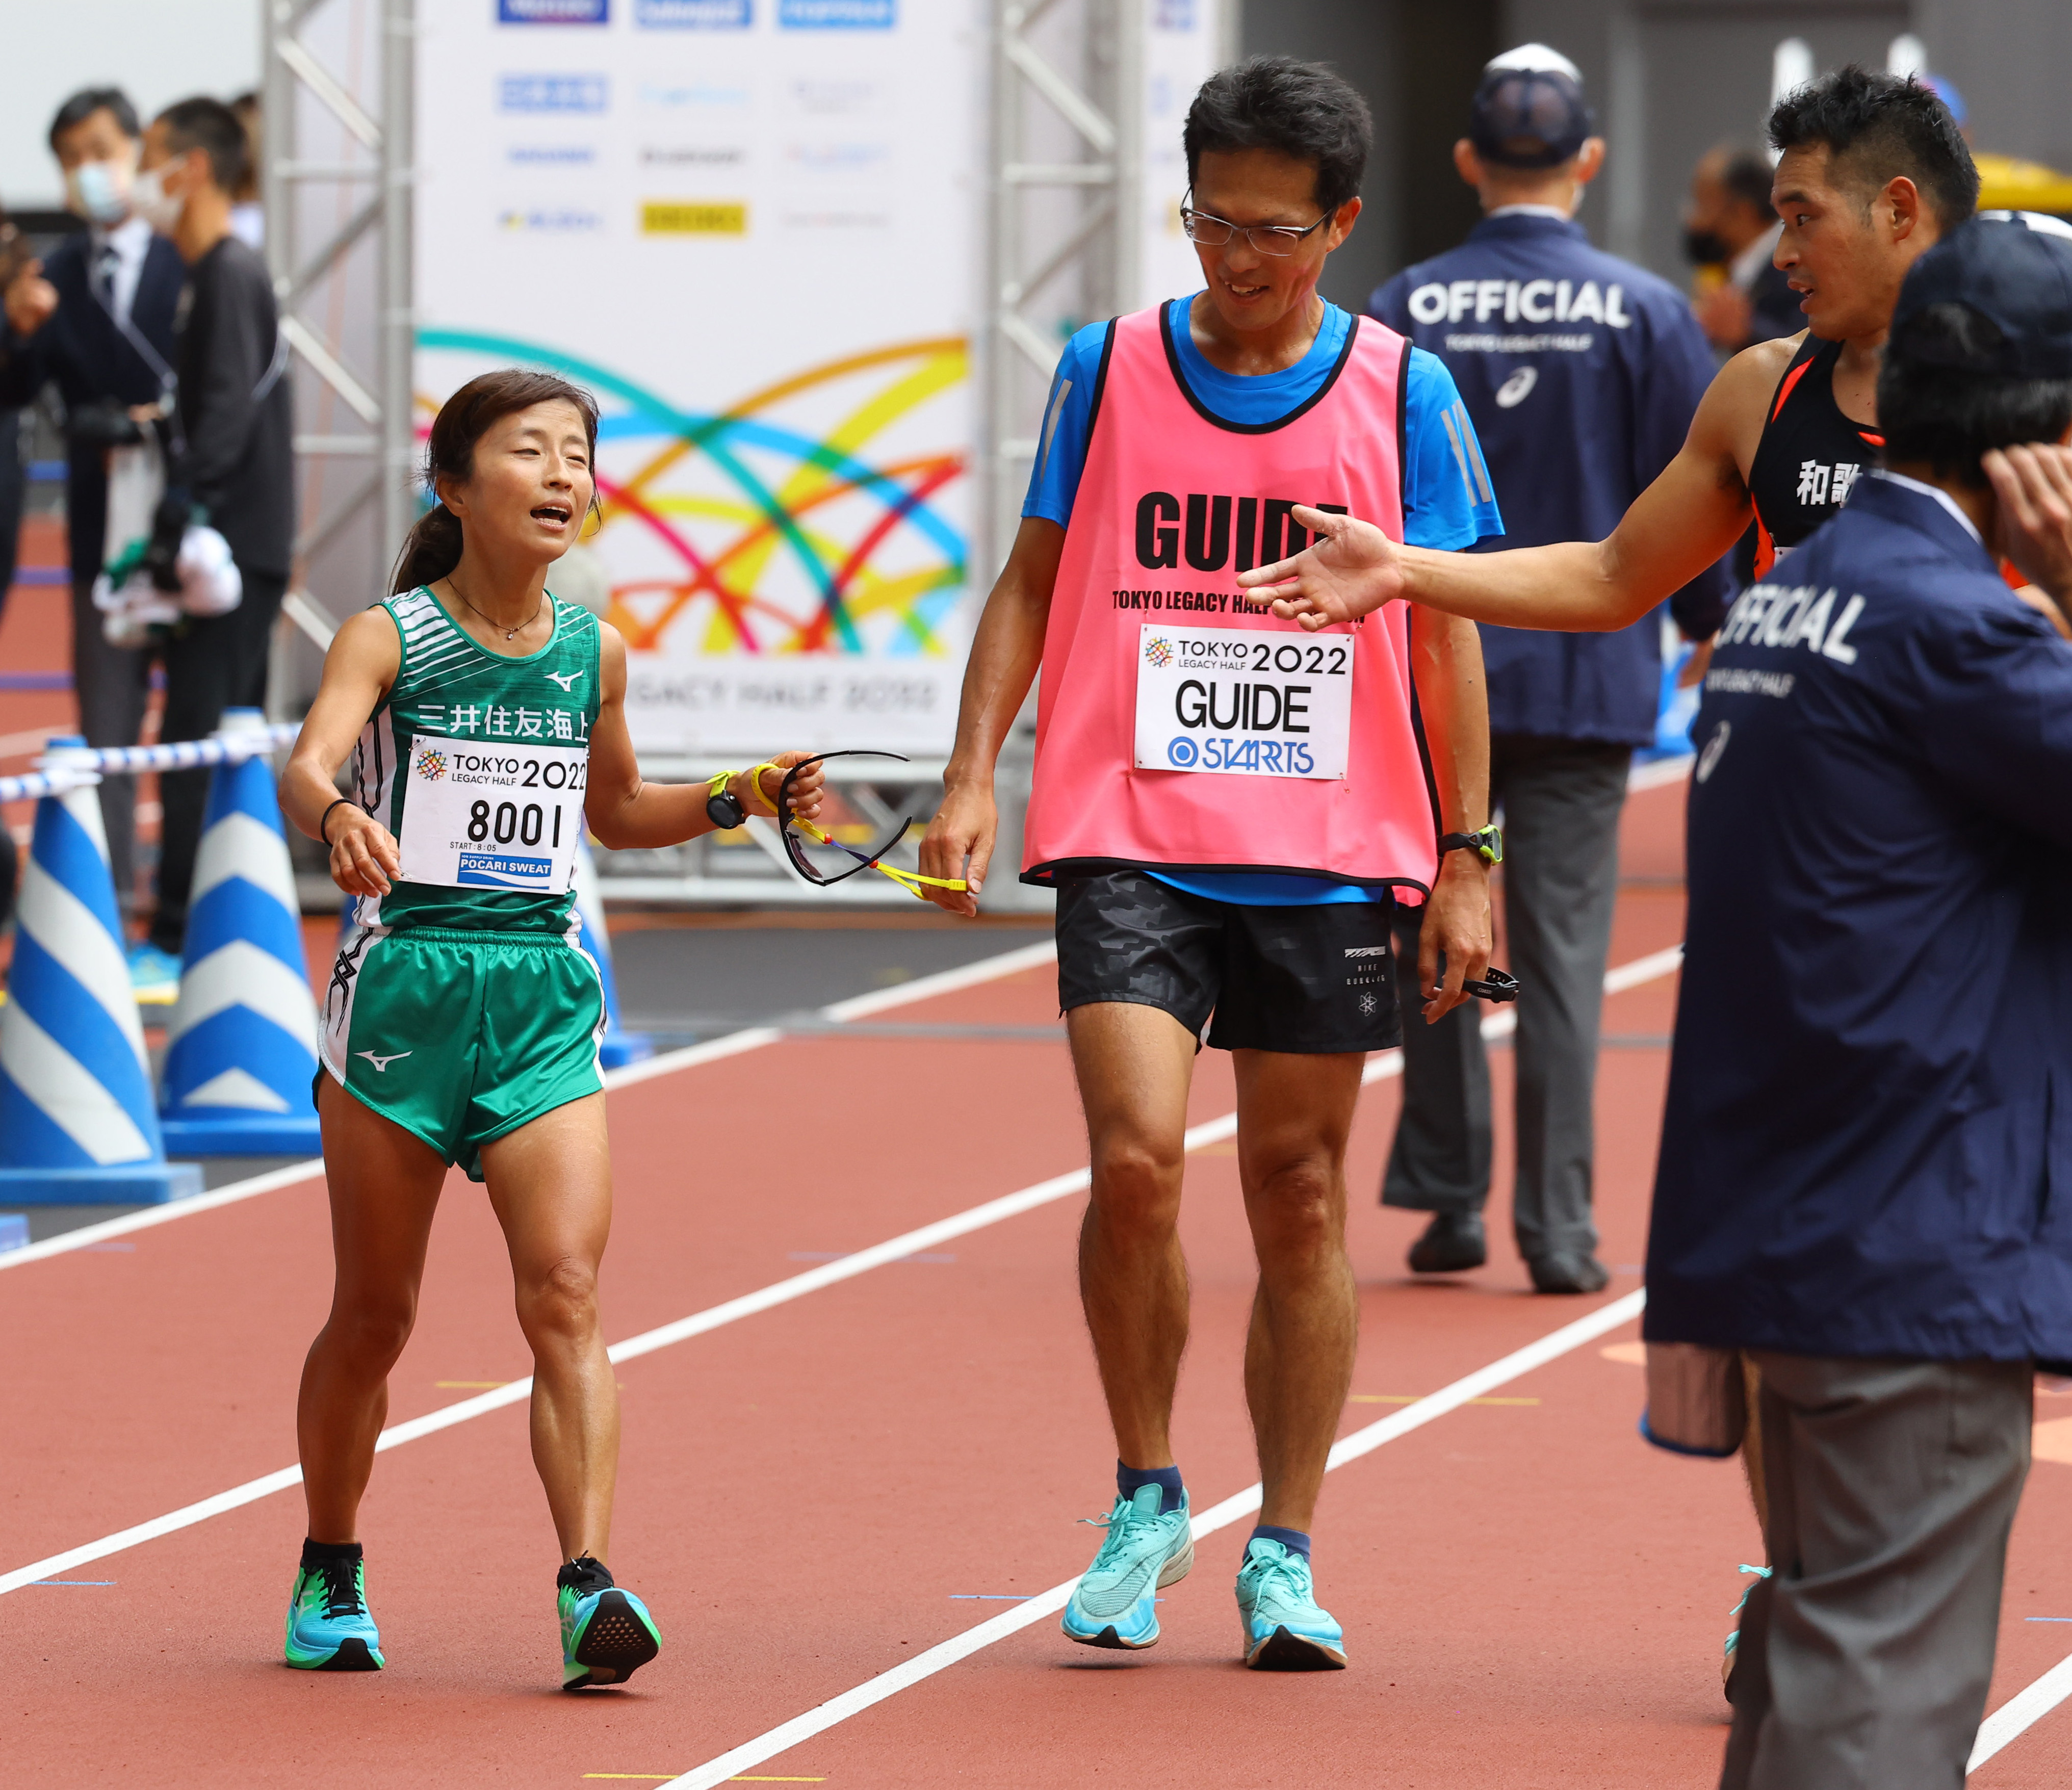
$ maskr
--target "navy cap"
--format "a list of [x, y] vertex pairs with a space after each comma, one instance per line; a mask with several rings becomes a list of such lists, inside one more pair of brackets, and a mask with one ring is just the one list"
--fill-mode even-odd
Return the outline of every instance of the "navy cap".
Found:
[[1482, 160], [1499, 166], [1526, 168], [1555, 167], [1573, 157], [1595, 130], [1595, 115], [1584, 97], [1580, 73], [1572, 61], [1548, 47], [1534, 43], [1505, 53], [1488, 64], [1471, 105], [1468, 136]]
[[[1886, 353], [1905, 366], [1942, 367], [1985, 375], [2056, 380], [2072, 379], [2072, 226], [2043, 214], [2001, 211], [1982, 213], [1963, 224], [1922, 255], [1909, 271], [1895, 309]], [[1927, 308], [1944, 303], [1962, 306], [1993, 326], [1968, 353], [1940, 332], [1925, 332], [1910, 327]]]

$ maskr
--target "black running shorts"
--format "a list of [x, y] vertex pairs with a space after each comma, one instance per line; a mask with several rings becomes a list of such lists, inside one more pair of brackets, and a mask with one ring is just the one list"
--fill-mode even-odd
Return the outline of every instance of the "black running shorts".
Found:
[[1367, 1051], [1393, 1047], [1402, 1041], [1390, 942], [1394, 900], [1281, 907], [1227, 903], [1186, 893], [1139, 870], [1059, 881], [1056, 928], [1061, 1010], [1103, 1002], [1147, 1005], [1166, 1011], [1213, 1047], [1310, 1054]]

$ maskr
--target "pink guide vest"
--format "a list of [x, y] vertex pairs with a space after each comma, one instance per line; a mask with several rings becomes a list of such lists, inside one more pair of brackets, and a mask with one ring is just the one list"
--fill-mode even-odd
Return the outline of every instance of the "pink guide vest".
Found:
[[1409, 343], [1372, 319], [1357, 318], [1325, 386], [1289, 420], [1271, 426], [1227, 425], [1205, 414], [1186, 385], [1159, 307], [1120, 318], [1109, 327], [1087, 451], [1056, 579], [1046, 635], [1023, 875], [1032, 883], [1134, 866], [1288, 872], [1427, 891], [1437, 864], [1434, 801], [1412, 697], [1407, 607], [1393, 603], [1353, 624], [1311, 634], [1243, 602], [1235, 574], [1300, 549], [1308, 537], [1288, 514], [1293, 503], [1353, 513], [1402, 540], [1403, 389]]

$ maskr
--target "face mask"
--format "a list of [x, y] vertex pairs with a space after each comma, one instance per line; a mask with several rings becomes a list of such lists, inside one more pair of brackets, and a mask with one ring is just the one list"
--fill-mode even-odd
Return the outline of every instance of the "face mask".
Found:
[[1725, 265], [1733, 259], [1733, 251], [1715, 232], [1686, 228], [1684, 233], [1684, 252], [1688, 259], [1701, 266]]
[[125, 163], [90, 161], [80, 163], [65, 175], [65, 189], [69, 208], [93, 224], [106, 226], [119, 224], [128, 215], [132, 182], [131, 167]]
[[184, 199], [165, 192], [161, 168], [143, 169], [135, 175], [131, 191], [132, 207], [157, 234], [169, 236], [177, 228], [184, 209]]

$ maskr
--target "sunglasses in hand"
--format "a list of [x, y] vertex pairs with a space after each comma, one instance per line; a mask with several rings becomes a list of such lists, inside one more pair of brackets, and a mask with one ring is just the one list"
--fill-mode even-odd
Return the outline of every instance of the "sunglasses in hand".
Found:
[[[963, 892], [968, 887], [965, 879], [930, 877], [886, 864], [882, 859], [902, 842], [915, 821], [903, 818], [875, 850], [867, 853], [846, 844], [793, 811], [791, 800], [793, 782], [805, 768], [828, 759], [844, 756], [870, 756], [909, 762], [902, 754], [857, 749], [820, 754], [804, 759], [786, 772], [777, 797], [775, 821], [788, 861], [805, 881], [825, 887], [871, 869], [904, 887], [918, 899], [925, 899], [924, 886]], [[808, 842], [847, 855], [855, 862], [830, 873], [812, 857]]]

